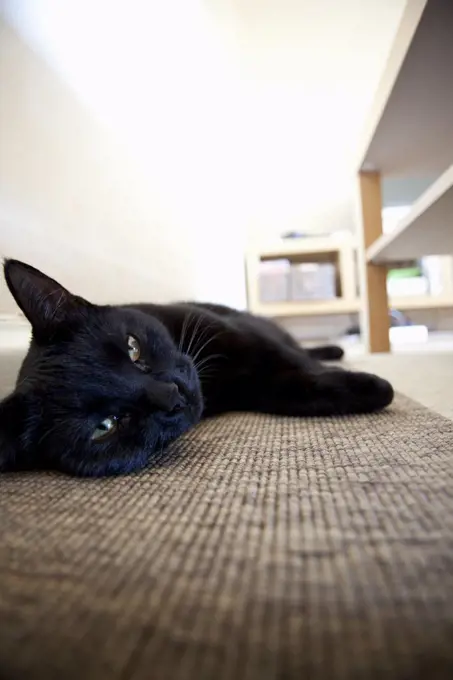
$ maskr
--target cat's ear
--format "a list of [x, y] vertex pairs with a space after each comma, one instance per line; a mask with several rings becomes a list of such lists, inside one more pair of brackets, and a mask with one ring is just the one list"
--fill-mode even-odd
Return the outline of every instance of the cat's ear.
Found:
[[13, 393], [0, 403], [0, 471], [17, 469], [23, 465], [28, 447], [31, 437], [31, 406], [29, 397], [25, 394]]
[[88, 305], [89, 303], [73, 295], [60, 284], [33, 267], [19, 261], [9, 259], [4, 262], [4, 274], [7, 285], [16, 302], [31, 324], [34, 332], [35, 336], [45, 336], [54, 331], [56, 327], [66, 319], [69, 313], [77, 308], [82, 304]]

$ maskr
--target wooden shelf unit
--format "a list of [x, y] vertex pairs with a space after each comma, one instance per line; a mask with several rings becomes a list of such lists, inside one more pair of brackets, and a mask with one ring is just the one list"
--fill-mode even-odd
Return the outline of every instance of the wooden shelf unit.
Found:
[[358, 313], [360, 305], [359, 299], [352, 301], [345, 301], [340, 298], [330, 300], [318, 300], [296, 301], [290, 301], [274, 303], [261, 303], [250, 308], [250, 311], [258, 315], [274, 318], [284, 318], [306, 316], [336, 315]]
[[[347, 234], [339, 236], [311, 238], [287, 239], [280, 239], [270, 243], [250, 248], [246, 255], [246, 266], [248, 305], [251, 312], [260, 315], [272, 317], [281, 317], [349, 314], [359, 312], [359, 301], [357, 297], [357, 285], [354, 246], [352, 237]], [[330, 262], [335, 263], [341, 291], [341, 295], [335, 298], [323, 300], [292, 300], [277, 302], [261, 302], [259, 292], [259, 269], [260, 261], [284, 258], [294, 262]]]
[[[288, 242], [283, 240], [250, 249], [246, 257], [247, 284], [249, 309], [255, 314], [274, 318], [307, 317], [311, 316], [353, 314], [361, 311], [363, 303], [357, 293], [355, 251], [355, 245], [352, 239], [330, 243], [321, 239], [299, 239]], [[329, 260], [336, 259], [338, 263], [342, 289], [346, 291], [346, 295], [334, 299], [272, 302], [261, 302], [259, 298], [259, 260], [277, 259], [283, 257], [294, 258], [298, 261], [326, 261], [326, 255]], [[409, 311], [453, 308], [453, 263], [449, 261], [443, 263], [441, 270], [443, 285], [443, 294], [433, 294], [398, 296], [389, 296], [388, 307], [402, 311]]]
[[[365, 331], [365, 343], [371, 352], [390, 351], [386, 276], [388, 263], [430, 255], [453, 255], [453, 89], [452, 84], [453, 62], [453, 3], [446, 0], [408, 0], [367, 122], [357, 163], [361, 226], [359, 245], [359, 266], [361, 289], [363, 293], [362, 327]], [[411, 210], [391, 234], [382, 234], [382, 183], [394, 187], [393, 198], [400, 205], [408, 204], [412, 184], [424, 184], [427, 188], [413, 204]], [[412, 303], [415, 309], [427, 308], [432, 303], [423, 296], [415, 307], [415, 298]], [[448, 296], [437, 299], [436, 307], [451, 307]], [[431, 184], [425, 180], [431, 177]]]
[[453, 308], [453, 293], [451, 296], [445, 295], [399, 296], [389, 296], [389, 307], [401, 311], [408, 311], [425, 310], [447, 308]]
[[413, 205], [410, 211], [398, 224], [396, 229], [390, 233], [381, 235], [366, 251], [367, 261], [380, 264], [422, 257], [428, 255], [453, 254], [453, 164], [422, 195]]

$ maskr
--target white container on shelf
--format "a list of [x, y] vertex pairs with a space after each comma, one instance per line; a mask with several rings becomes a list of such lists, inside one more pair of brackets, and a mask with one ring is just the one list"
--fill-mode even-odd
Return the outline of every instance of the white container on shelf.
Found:
[[336, 297], [336, 270], [334, 265], [330, 263], [301, 263], [291, 265], [290, 284], [290, 295], [292, 300], [328, 300]]
[[281, 258], [260, 262], [258, 268], [259, 290], [259, 296], [260, 302], [281, 302], [289, 300], [289, 281], [291, 265], [288, 259]]
[[387, 280], [387, 291], [389, 296], [401, 297], [406, 296], [422, 296], [427, 294], [429, 288], [428, 279], [424, 276], [418, 276], [416, 277], [400, 278], [393, 279], [391, 278]]

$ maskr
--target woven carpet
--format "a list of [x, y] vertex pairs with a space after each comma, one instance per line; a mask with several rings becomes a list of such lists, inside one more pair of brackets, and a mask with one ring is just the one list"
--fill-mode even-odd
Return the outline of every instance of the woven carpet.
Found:
[[399, 396], [393, 408], [383, 414], [337, 419], [301, 420], [235, 413], [204, 423], [170, 448], [150, 469], [136, 476], [99, 480], [81, 480], [49, 473], [0, 476], [0, 677], [4, 680], [183, 680], [405, 679], [453, 677], [453, 422]]

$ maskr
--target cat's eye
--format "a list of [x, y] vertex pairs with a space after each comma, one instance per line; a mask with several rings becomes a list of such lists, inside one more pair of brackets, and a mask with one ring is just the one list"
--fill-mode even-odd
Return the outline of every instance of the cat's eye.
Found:
[[128, 335], [127, 338], [128, 353], [130, 358], [133, 363], [137, 362], [140, 358], [141, 351], [140, 350], [140, 345], [137, 339], [133, 335]]
[[100, 441], [110, 436], [116, 432], [118, 425], [118, 418], [114, 416], [109, 416], [99, 423], [93, 433], [91, 438], [96, 441]]

